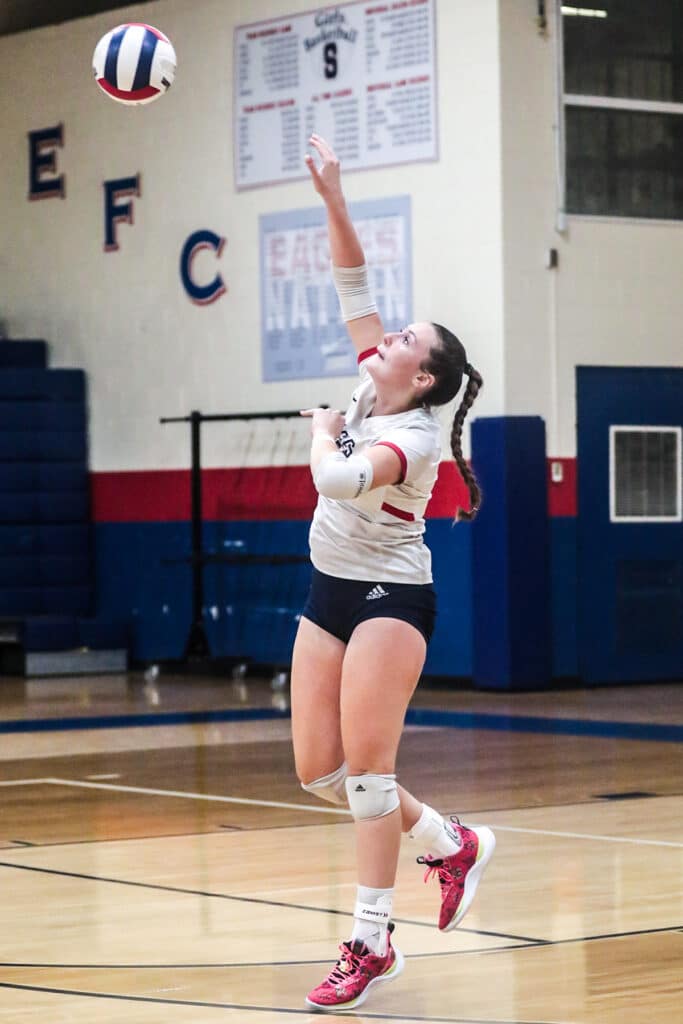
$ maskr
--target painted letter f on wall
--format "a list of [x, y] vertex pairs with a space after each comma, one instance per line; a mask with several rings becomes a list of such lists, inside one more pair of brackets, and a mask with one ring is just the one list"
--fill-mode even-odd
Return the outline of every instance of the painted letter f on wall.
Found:
[[120, 179], [103, 182], [105, 201], [105, 237], [104, 248], [106, 252], [119, 250], [119, 245], [117, 239], [117, 224], [121, 222], [134, 223], [132, 202], [118, 202], [124, 197], [141, 195], [140, 174], [134, 176]]

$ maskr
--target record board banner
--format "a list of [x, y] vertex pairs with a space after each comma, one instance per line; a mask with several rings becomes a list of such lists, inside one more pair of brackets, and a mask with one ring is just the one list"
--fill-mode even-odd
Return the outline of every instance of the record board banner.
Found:
[[[261, 300], [262, 379], [266, 382], [357, 374], [357, 358], [341, 315], [331, 273], [325, 208], [321, 207], [263, 215], [260, 219], [260, 266]], [[371, 290], [386, 331], [402, 330], [412, 319], [411, 235], [410, 197], [401, 196], [351, 203], [349, 210], [365, 253]]]
[[317, 132], [331, 144], [346, 170], [437, 159], [434, 0], [397, 0], [381, 4], [365, 1], [320, 9], [304, 14], [237, 27], [234, 36], [234, 152], [236, 188], [242, 189], [301, 178], [307, 174], [303, 159], [311, 132]]

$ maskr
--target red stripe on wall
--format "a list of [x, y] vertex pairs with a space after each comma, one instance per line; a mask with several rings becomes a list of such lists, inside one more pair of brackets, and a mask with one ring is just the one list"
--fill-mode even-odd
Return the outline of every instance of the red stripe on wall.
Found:
[[90, 475], [92, 519], [97, 522], [132, 522], [185, 520], [190, 518], [190, 474], [188, 470], [151, 470], [147, 471], [96, 472]]
[[[209, 520], [306, 520], [312, 517], [317, 498], [308, 466], [284, 466], [235, 469], [203, 469], [202, 474], [203, 518]], [[153, 522], [189, 520], [191, 507], [189, 470], [148, 470], [144, 471], [102, 472], [91, 474], [92, 518], [97, 522]], [[469, 507], [467, 490], [452, 463], [441, 463], [439, 475], [427, 513], [428, 517], [452, 517], [458, 502]]]
[[[202, 475], [203, 518], [209, 520], [305, 520], [311, 518], [317, 498], [308, 466], [283, 466], [262, 468], [204, 469]], [[191, 507], [189, 470], [147, 470], [143, 471], [99, 472], [91, 474], [92, 515], [95, 522], [156, 522], [189, 520]], [[550, 516], [576, 516], [576, 459], [548, 459], [548, 510]], [[427, 518], [453, 518], [457, 507], [469, 508], [469, 493], [453, 462], [442, 462], [439, 468], [438, 478], [427, 511]], [[552, 465], [561, 464], [562, 481], [552, 482]]]
[[[310, 519], [317, 497], [308, 466], [284, 466], [280, 467], [217, 469], [203, 469], [202, 474], [202, 517], [207, 520], [263, 520]], [[189, 470], [149, 470], [129, 472], [104, 472], [91, 474], [92, 515], [95, 522], [169, 521], [188, 520], [191, 514], [191, 475]]]
[[[547, 460], [547, 474], [548, 516], [553, 517], [575, 517], [577, 513], [577, 467], [576, 458], [553, 458]], [[553, 476], [559, 477], [553, 481]]]

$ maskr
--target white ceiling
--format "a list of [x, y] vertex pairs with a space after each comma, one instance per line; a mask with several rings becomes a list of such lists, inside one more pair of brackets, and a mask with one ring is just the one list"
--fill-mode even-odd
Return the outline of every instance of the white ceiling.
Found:
[[[0, 36], [50, 24], [54, 24], [122, 7], [130, 6], [132, 0], [0, 0]], [[135, 0], [136, 3], [149, 2], [149, 0]]]

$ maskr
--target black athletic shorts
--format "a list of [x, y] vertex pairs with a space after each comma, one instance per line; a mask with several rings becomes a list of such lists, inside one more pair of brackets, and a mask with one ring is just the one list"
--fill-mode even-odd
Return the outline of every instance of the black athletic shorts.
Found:
[[349, 580], [326, 575], [313, 568], [310, 590], [302, 615], [347, 644], [357, 624], [369, 619], [382, 617], [398, 619], [409, 623], [418, 629], [428, 644], [433, 632], [436, 615], [436, 595], [432, 584], [416, 585], [387, 582]]

